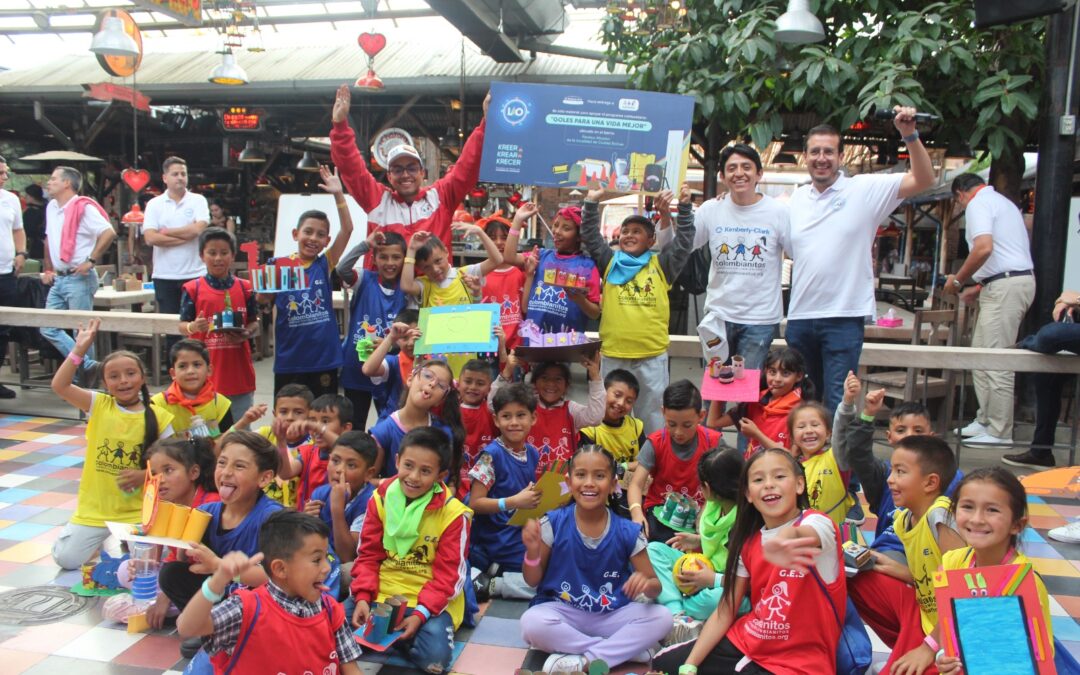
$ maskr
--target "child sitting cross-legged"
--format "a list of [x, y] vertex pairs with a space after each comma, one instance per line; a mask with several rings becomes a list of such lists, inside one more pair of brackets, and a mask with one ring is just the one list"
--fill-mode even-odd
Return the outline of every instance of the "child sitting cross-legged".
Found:
[[[700, 425], [704, 417], [701, 395], [697, 387], [686, 379], [671, 384], [664, 392], [663, 405], [664, 428], [651, 434], [638, 456], [638, 463], [628, 488], [628, 499], [631, 518], [642, 526], [649, 541], [665, 542], [675, 537], [676, 531], [660, 522], [654, 512], [654, 507], [663, 505], [669, 494], [692, 498], [700, 507], [704, 502], [697, 469], [701, 456], [723, 442], [720, 433]], [[653, 481], [648, 484], [650, 475]]]
[[539, 451], [526, 440], [534, 422], [537, 403], [534, 390], [523, 383], [516, 383], [500, 390], [494, 397], [495, 422], [500, 435], [484, 449], [470, 473], [471, 482], [470, 505], [475, 513], [469, 557], [477, 575], [474, 582], [478, 602], [484, 602], [492, 595], [530, 599], [536, 593], [521, 577], [521, 561], [524, 551], [519, 526], [512, 526], [508, 522], [518, 508], [535, 508], [540, 503], [540, 492], [533, 488], [539, 462]]
[[660, 604], [633, 602], [640, 594], [654, 599], [662, 589], [646, 553], [646, 542], [639, 525], [616, 515], [610, 506], [616, 483], [614, 458], [604, 449], [594, 445], [581, 447], [571, 459], [567, 478], [574, 502], [522, 527], [524, 547], [523, 569], [526, 582], [537, 588], [537, 595], [521, 619], [522, 638], [533, 648], [552, 653], [543, 666], [545, 672], [589, 671], [589, 661], [603, 661], [611, 668], [629, 661], [648, 663], [652, 657], [652, 647], [671, 630], [672, 613]]
[[396, 469], [394, 478], [384, 481], [377, 487], [364, 520], [358, 557], [353, 565], [351, 591], [357, 606], [352, 617], [354, 626], [358, 628], [365, 624], [371, 611], [371, 603], [397, 595], [405, 596], [411, 610], [406, 618], [391, 630], [405, 631], [394, 646], [402, 650], [410, 662], [425, 672], [442, 673], [449, 668], [453, 647], [452, 633], [462, 624], [465, 606], [464, 584], [468, 583], [466, 557], [468, 546], [471, 510], [454, 497], [445, 481], [452, 467], [452, 453], [449, 438], [440, 430], [421, 426], [404, 434], [395, 457]]
[[[327, 559], [329, 531], [325, 523], [311, 515], [292, 511], [280, 511], [266, 520], [258, 531], [258, 553], [251, 555], [239, 550], [226, 554], [179, 617], [177, 623], [178, 632], [185, 638], [203, 637], [215, 673], [295, 673], [308, 672], [358, 674], [362, 671], [357, 664], [361, 651], [350, 628], [342, 606], [325, 592], [324, 580], [331, 569]], [[223, 598], [230, 582], [237, 577], [265, 582]]]

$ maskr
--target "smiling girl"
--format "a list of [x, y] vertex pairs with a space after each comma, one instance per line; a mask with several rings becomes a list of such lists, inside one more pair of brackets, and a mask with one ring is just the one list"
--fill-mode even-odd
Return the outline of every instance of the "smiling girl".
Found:
[[804, 402], [797, 407], [788, 415], [788, 425], [791, 442], [791, 453], [802, 463], [806, 479], [807, 493], [811, 507], [826, 514], [838, 525], [844, 522], [845, 517], [854, 502], [854, 498], [847, 489], [851, 471], [841, 471], [836, 461], [833, 450], [828, 444], [831, 439], [831, 428], [827, 410], [818, 402]]
[[633, 602], [640, 594], [654, 600], [662, 590], [646, 551], [646, 541], [639, 524], [617, 516], [610, 506], [617, 482], [615, 457], [597, 445], [579, 448], [570, 461], [568, 480], [573, 502], [537, 520], [529, 520], [521, 531], [525, 549], [523, 568], [524, 580], [538, 590], [531, 607], [521, 616], [522, 638], [533, 648], [552, 653], [541, 669], [545, 672], [589, 671], [588, 662], [602, 659], [611, 668], [629, 661], [650, 662], [653, 647], [672, 629], [672, 613], [663, 605]]
[[352, 568], [351, 593], [357, 604], [352, 617], [354, 626], [362, 627], [370, 614], [372, 602], [382, 602], [393, 595], [404, 595], [411, 609], [407, 617], [392, 629], [405, 631], [394, 646], [403, 650], [409, 661], [425, 672], [446, 672], [452, 657], [453, 641], [447, 637], [462, 624], [465, 609], [464, 584], [468, 583], [465, 555], [468, 545], [471, 511], [453, 496], [445, 481], [451, 470], [453, 453], [445, 434], [436, 429], [420, 427], [405, 434], [396, 457], [396, 477], [381, 483], [372, 497], [361, 532], [359, 554]]
[[157, 440], [173, 435], [171, 414], [151, 404], [143, 365], [136, 355], [127, 351], [115, 351], [101, 361], [101, 372], [106, 393], [88, 390], [71, 383], [76, 371], [94, 342], [101, 321], [95, 319], [77, 333], [74, 346], [55, 373], [51, 383], [53, 391], [64, 400], [88, 414], [86, 455], [79, 484], [78, 500], [74, 514], [52, 547], [53, 560], [63, 569], [76, 569], [95, 557], [101, 545], [110, 535], [104, 522], [141, 523], [142, 489], [146, 464], [143, 451]]
[[[697, 640], [671, 647], [658, 654], [652, 669], [681, 675], [743, 673], [749, 675], [835, 672], [836, 646], [840, 638], [840, 625], [832, 608], [846, 608], [846, 581], [842, 568], [838, 526], [822, 514], [808, 509], [805, 478], [798, 462], [783, 449], [764, 449], [749, 458], [740, 476], [738, 513], [730, 537], [730, 555], [723, 579], [723, 594], [716, 610], [706, 622]], [[748, 593], [753, 610], [736, 618], [736, 610]]]

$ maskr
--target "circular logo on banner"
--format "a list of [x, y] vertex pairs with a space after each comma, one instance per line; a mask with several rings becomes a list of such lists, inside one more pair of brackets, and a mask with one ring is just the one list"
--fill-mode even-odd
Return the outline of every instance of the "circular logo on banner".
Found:
[[387, 157], [389, 152], [393, 147], [403, 144], [414, 145], [413, 137], [403, 129], [391, 127], [379, 132], [373, 141], [371, 150], [374, 158], [380, 167], [387, 168]]
[[501, 113], [504, 120], [511, 126], [519, 126], [524, 123], [530, 113], [529, 105], [526, 101], [519, 97], [515, 96], [504, 102], [501, 108]]
[[139, 49], [139, 53], [136, 57], [124, 56], [109, 56], [98, 54], [97, 59], [102, 68], [112, 76], [121, 77], [128, 77], [132, 75], [139, 69], [143, 55], [143, 43], [140, 30], [132, 17], [126, 11], [118, 9], [105, 10], [99, 15], [95, 24], [95, 32], [102, 30], [106, 18], [116, 17], [121, 19], [123, 30], [134, 39]]

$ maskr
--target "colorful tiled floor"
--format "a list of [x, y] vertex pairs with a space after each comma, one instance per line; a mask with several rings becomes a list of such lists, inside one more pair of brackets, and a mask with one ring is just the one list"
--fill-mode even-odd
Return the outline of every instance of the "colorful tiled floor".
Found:
[[[70, 588], [78, 579], [77, 573], [61, 573], [50, 558], [50, 547], [74, 508], [83, 451], [84, 424], [50, 418], [0, 415], [0, 591], [35, 585], [53, 584]], [[145, 675], [182, 672], [185, 662], [179, 657], [179, 639], [171, 628], [156, 633], [128, 635], [121, 625], [101, 621], [100, 600], [93, 600], [89, 609], [56, 623], [30, 627], [0, 625], [0, 672], [46, 674], [70, 672], [82, 675]], [[1053, 597], [1051, 605], [1055, 633], [1075, 656], [1080, 657], [1080, 546], [1063, 545], [1046, 538], [1045, 531], [1080, 515], [1080, 501], [1030, 498], [1032, 527], [1024, 533], [1023, 542]], [[484, 605], [478, 627], [459, 631], [453, 672], [469, 675], [504, 675], [522, 666], [539, 669], [543, 655], [528, 652], [521, 641], [518, 621], [526, 603], [497, 600]], [[395, 656], [365, 655], [363, 673], [389, 675], [416, 672]], [[641, 664], [630, 664], [615, 673], [644, 672]], [[884, 646], [875, 640], [878, 658], [884, 659]], [[872, 532], [872, 518], [863, 527]]]

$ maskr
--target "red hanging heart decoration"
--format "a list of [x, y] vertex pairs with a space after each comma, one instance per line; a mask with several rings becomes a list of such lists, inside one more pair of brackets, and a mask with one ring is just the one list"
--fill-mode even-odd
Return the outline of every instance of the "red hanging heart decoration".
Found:
[[121, 177], [125, 184], [129, 186], [136, 193], [140, 192], [149, 182], [151, 177], [149, 172], [144, 169], [129, 169], [122, 170]]
[[361, 48], [369, 57], [373, 57], [385, 48], [386, 44], [386, 37], [382, 34], [370, 32], [372, 33], [362, 33], [358, 38], [358, 43]]

